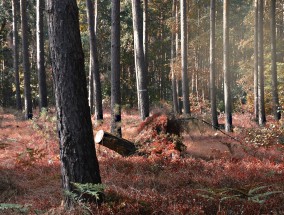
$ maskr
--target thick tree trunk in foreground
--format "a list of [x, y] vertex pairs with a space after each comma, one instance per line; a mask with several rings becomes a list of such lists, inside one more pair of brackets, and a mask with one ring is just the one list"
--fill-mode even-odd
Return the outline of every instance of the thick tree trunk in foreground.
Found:
[[271, 65], [272, 85], [272, 90], [273, 112], [274, 118], [275, 120], [279, 120], [281, 116], [281, 114], [278, 108], [279, 108], [278, 86], [277, 79], [277, 71], [276, 52], [276, 22], [275, 18], [276, 14], [275, 9], [276, 11], [276, 0], [271, 0], [270, 13], [270, 17], [271, 45]]
[[225, 129], [228, 133], [232, 131], [232, 115], [231, 86], [231, 79], [229, 63], [229, 28], [228, 24], [229, 12], [229, 0], [224, 0], [223, 3], [223, 61], [224, 81], [224, 93], [225, 113]]
[[135, 153], [137, 149], [133, 143], [127, 140], [116, 136], [107, 132], [104, 132], [103, 130], [99, 130], [101, 131], [98, 131], [95, 137], [95, 143], [98, 144], [102, 145], [124, 156], [128, 156]]
[[217, 107], [216, 100], [216, 86], [215, 79], [216, 75], [215, 66], [215, 12], [215, 0], [211, 0], [210, 7], [210, 92], [211, 112], [211, 121], [214, 128], [218, 127]]
[[37, 32], [36, 30], [37, 50], [37, 69], [38, 73], [39, 91], [39, 106], [40, 112], [42, 108], [47, 108], [48, 103], [47, 102], [47, 92], [46, 79], [46, 75], [44, 61], [44, 42], [43, 21], [44, 1], [45, 0], [37, 0], [36, 15], [37, 16], [36, 20], [37, 20], [36, 26]]
[[21, 0], [20, 3], [21, 20], [22, 38], [22, 52], [23, 60], [24, 80], [24, 86], [25, 106], [25, 118], [28, 119], [32, 119], [33, 115], [32, 110], [32, 99], [31, 95], [30, 76], [30, 64], [29, 60], [28, 43], [28, 31], [27, 14], [26, 0]]
[[[75, 191], [71, 182], [82, 183], [101, 183], [98, 161], [96, 155], [90, 113], [88, 103], [86, 83], [86, 78], [84, 68], [84, 59], [80, 35], [79, 26], [78, 8], [75, 0], [47, 0], [47, 11], [50, 48], [52, 63], [54, 84], [55, 89], [57, 116], [57, 123], [60, 145], [61, 170], [64, 190], [69, 191]], [[65, 196], [65, 206], [68, 207], [72, 206], [72, 202], [69, 196]]]
[[112, 18], [111, 37], [111, 113], [111, 133], [115, 134], [115, 135], [120, 137], [122, 136], [121, 127], [121, 103], [120, 80], [120, 0], [113, 0], [112, 3], [112, 15], [111, 20]]
[[18, 26], [18, 1], [14, 0], [12, 0], [12, 5], [13, 23], [13, 54], [14, 58], [13, 61], [13, 65], [15, 77], [16, 96], [16, 104], [17, 110], [22, 110], [22, 104], [20, 90], [19, 70], [19, 45]]

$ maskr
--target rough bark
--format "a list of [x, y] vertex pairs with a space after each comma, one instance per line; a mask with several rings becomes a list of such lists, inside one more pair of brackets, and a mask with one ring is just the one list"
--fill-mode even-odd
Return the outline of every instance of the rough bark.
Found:
[[[86, 0], [87, 13], [88, 21], [88, 28], [90, 39], [89, 38], [90, 48], [90, 69], [92, 74], [91, 79], [91, 81], [93, 77], [94, 100], [95, 106], [95, 112], [94, 117], [95, 115], [95, 120], [103, 120], [102, 95], [100, 78], [99, 67], [98, 58], [97, 43], [96, 36], [96, 32], [95, 28], [96, 22], [94, 10], [94, 4], [93, 0]], [[90, 89], [92, 89], [92, 87], [90, 84]]]
[[111, 112], [111, 133], [115, 134], [115, 135], [120, 137], [122, 136], [121, 131], [121, 103], [120, 80], [120, 0], [113, 0], [112, 3], [112, 16], [111, 21], [112, 19], [111, 36]]
[[259, 81], [258, 85], [258, 89], [259, 101], [258, 99], [259, 105], [259, 125], [263, 126], [265, 124], [266, 120], [265, 108], [264, 97], [264, 62], [263, 37], [263, 15], [264, 11], [263, 4], [264, 4], [263, 0], [259, 0], [259, 11], [258, 28], [259, 26], [258, 33], [258, 74], [259, 78], [258, 81]]
[[133, 0], [132, 3], [133, 25], [134, 36], [134, 40], [135, 64], [137, 76], [138, 84], [137, 82], [138, 88], [138, 96], [140, 111], [140, 116], [142, 120], [149, 116], [149, 99], [147, 85], [147, 72], [145, 66], [145, 61], [143, 47], [143, 34], [142, 13], [141, 4], [140, 0]]
[[29, 54], [28, 45], [29, 47], [28, 40], [28, 24], [27, 15], [26, 0], [20, 0], [20, 6], [21, 20], [22, 40], [22, 52], [23, 60], [24, 80], [24, 86], [25, 106], [25, 118], [28, 119], [32, 119], [33, 115], [32, 110], [32, 98], [31, 94], [30, 77], [30, 69]]
[[216, 14], [215, 9], [216, 2], [215, 0], [211, 0], [210, 3], [210, 92], [211, 112], [211, 121], [214, 128], [218, 127], [217, 107], [216, 100], [216, 86], [215, 79], [216, 75], [215, 66], [215, 12]]
[[259, 115], [258, 96], [258, 0], [255, 0], [254, 4], [254, 19], [255, 17], [254, 24], [254, 115], [256, 120], [258, 121]]
[[39, 90], [39, 107], [40, 111], [43, 108], [47, 108], [48, 103], [47, 100], [47, 92], [46, 79], [46, 75], [44, 61], [44, 45], [43, 18], [44, 4], [44, 0], [37, 0], [36, 4], [36, 27], [37, 31], [36, 31], [37, 51], [37, 70], [38, 74]]
[[279, 120], [281, 116], [281, 114], [279, 108], [278, 86], [277, 79], [277, 71], [276, 52], [276, 22], [275, 18], [276, 12], [275, 14], [276, 6], [276, 0], [271, 0], [270, 11], [270, 21], [271, 45], [271, 65], [272, 85], [272, 89], [273, 113], [275, 120]]
[[187, 69], [187, 25], [186, 0], [180, 0], [181, 21], [181, 56], [182, 76], [182, 85], [183, 105], [183, 112], [185, 115], [190, 114], [189, 94], [188, 76]]
[[13, 65], [15, 77], [16, 96], [16, 104], [17, 110], [22, 110], [22, 104], [20, 90], [19, 70], [19, 45], [18, 26], [18, 5], [18, 1], [14, 0], [12, 0], [12, 6], [13, 24]]
[[[90, 113], [87, 96], [86, 79], [84, 68], [84, 58], [80, 36], [78, 10], [76, 0], [47, 0], [47, 11], [49, 40], [55, 90], [57, 117], [57, 123], [60, 145], [61, 170], [63, 183], [63, 187], [65, 191], [76, 191], [70, 182], [83, 183], [101, 183], [98, 161], [96, 155]], [[68, 194], [65, 198], [65, 206], [68, 207], [72, 206], [72, 202]]]
[[229, 12], [229, 0], [224, 0], [223, 3], [223, 62], [224, 82], [224, 93], [225, 113], [225, 128], [226, 132], [231, 132], [232, 130], [232, 114], [231, 93], [231, 81], [229, 63], [229, 28], [228, 24]]
[[110, 133], [109, 133], [102, 130], [98, 131], [95, 137], [95, 143], [98, 144], [102, 145], [124, 156], [128, 156], [135, 153], [137, 149], [136, 148], [134, 144], [134, 143], [122, 138], [120, 138]]

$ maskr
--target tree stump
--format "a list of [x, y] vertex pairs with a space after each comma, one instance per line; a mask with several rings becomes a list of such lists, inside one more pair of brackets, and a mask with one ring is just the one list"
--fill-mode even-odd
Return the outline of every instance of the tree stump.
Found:
[[128, 156], [134, 154], [137, 150], [134, 143], [122, 138], [117, 137], [110, 133], [106, 132], [102, 130], [99, 130], [96, 134], [95, 139], [95, 143], [98, 144], [102, 145], [122, 155], [123, 156]]

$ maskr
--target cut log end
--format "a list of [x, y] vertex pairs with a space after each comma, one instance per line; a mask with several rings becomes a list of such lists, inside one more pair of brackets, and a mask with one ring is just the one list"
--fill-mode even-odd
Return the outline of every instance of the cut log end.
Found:
[[125, 139], [117, 137], [114, 135], [110, 133], [106, 132], [102, 130], [99, 130], [96, 135], [95, 138], [95, 143], [98, 144], [102, 145], [124, 156], [128, 156], [135, 153], [137, 149], [136, 150], [135, 144]]
[[103, 130], [99, 130], [96, 134], [95, 139], [95, 143], [98, 144], [101, 142], [104, 136], [104, 131]]

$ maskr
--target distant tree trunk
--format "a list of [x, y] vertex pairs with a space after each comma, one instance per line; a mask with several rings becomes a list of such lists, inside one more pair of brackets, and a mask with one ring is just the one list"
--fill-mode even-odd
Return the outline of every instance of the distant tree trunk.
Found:
[[36, 30], [37, 46], [37, 69], [38, 73], [39, 89], [39, 106], [40, 112], [42, 108], [47, 108], [48, 103], [47, 102], [47, 92], [46, 79], [46, 75], [44, 61], [44, 42], [43, 21], [44, 1], [45, 0], [37, 0], [36, 15], [37, 25], [36, 23], [37, 32]]
[[216, 6], [215, 0], [211, 0], [210, 3], [210, 90], [211, 110], [211, 118], [212, 124], [215, 128], [218, 127], [217, 107], [216, 102], [216, 87], [215, 78], [216, 74], [215, 67], [215, 12], [215, 4]]
[[26, 0], [20, 0], [21, 21], [22, 37], [22, 52], [23, 60], [24, 80], [24, 85], [25, 105], [25, 118], [28, 119], [32, 119], [33, 115], [32, 110], [32, 99], [31, 95], [30, 76], [30, 67], [28, 46], [28, 34], [27, 15]]
[[[89, 68], [89, 84], [88, 82], [89, 90], [89, 99], [90, 113], [93, 114], [94, 114], [94, 84], [93, 73], [92, 58], [92, 54], [90, 50]], [[95, 33], [96, 35], [97, 18], [97, 10], [98, 4], [97, 0], [95, 0], [95, 10], [94, 8], [95, 18], [94, 23]]]
[[[174, 40], [176, 40], [175, 35], [176, 37], [176, 28], [174, 23], [172, 27], [171, 45], [171, 67], [172, 85], [172, 92], [173, 104], [173, 108], [174, 114], [177, 114], [178, 112], [178, 97], [177, 92], [176, 79], [174, 67], [174, 60], [176, 57], [175, 49], [174, 45], [176, 41]], [[176, 12], [175, 13], [176, 4], [177, 4], [176, 0], [173, 0], [172, 10], [172, 14], [173, 18], [175, 18]]]
[[279, 110], [279, 103], [278, 92], [277, 73], [276, 53], [276, 22], [275, 18], [276, 12], [275, 14], [276, 6], [276, 0], [271, 0], [270, 17], [271, 45], [271, 64], [272, 84], [272, 91], [273, 109], [273, 113], [275, 120], [279, 120], [281, 116], [281, 114]]
[[259, 117], [259, 113], [258, 98], [258, 0], [255, 0], [254, 11], [255, 18], [254, 23], [254, 112], [255, 118], [258, 122]]
[[258, 28], [259, 26], [258, 33], [258, 52], [259, 50], [258, 57], [258, 62], [259, 82], [258, 86], [259, 102], [259, 125], [263, 126], [265, 124], [266, 120], [265, 110], [264, 95], [264, 60], [263, 41], [263, 15], [264, 11], [263, 4], [264, 3], [263, 0], [259, 0], [259, 13]]
[[[94, 11], [94, 4], [92, 0], [86, 0], [87, 13], [88, 19], [88, 28], [90, 37], [89, 41], [90, 45], [90, 69], [93, 76], [94, 77], [90, 76], [91, 80], [93, 78], [94, 95], [95, 99], [94, 98], [95, 106], [95, 120], [101, 120], [103, 119], [102, 98], [101, 86], [99, 68], [98, 57], [96, 37], [96, 32], [95, 27], [96, 23]], [[91, 84], [90, 87], [92, 88]]]
[[223, 3], [223, 61], [224, 81], [224, 93], [225, 113], [225, 129], [228, 133], [232, 131], [232, 115], [231, 86], [231, 78], [229, 64], [229, 28], [228, 24], [229, 10], [229, 0], [224, 0]]
[[[176, 42], [176, 60], [177, 62], [180, 57], [179, 42], [179, 22], [178, 7], [178, 3], [176, 3], [175, 12], [175, 17], [176, 35], [175, 34]], [[178, 78], [176, 85], [177, 85], [177, 89], [178, 103], [178, 113], [181, 114], [182, 114], [182, 109], [183, 103], [181, 97], [182, 99], [182, 84], [180, 78]]]
[[138, 97], [140, 102], [139, 107], [140, 105], [140, 115], [142, 120], [149, 116], [149, 99], [147, 85], [147, 72], [145, 68], [145, 61], [143, 47], [143, 36], [142, 13], [141, 4], [140, 0], [133, 0], [132, 3], [133, 22], [134, 40], [134, 50], [136, 59], [135, 60], [135, 65], [137, 72], [138, 86], [139, 88], [137, 94], [138, 92]]
[[[82, 48], [79, 26], [78, 8], [75, 0], [47, 0], [47, 11], [50, 51], [51, 55], [55, 90], [57, 114], [57, 123], [60, 145], [61, 170], [63, 183], [63, 187], [65, 191], [79, 192], [74, 189], [72, 182], [84, 184], [87, 183], [101, 183], [98, 161], [96, 155], [90, 112], [88, 105], [86, 78], [84, 68], [84, 56]], [[70, 208], [73, 203], [70, 196], [65, 195], [65, 207]]]
[[143, 0], [143, 49], [144, 53], [145, 69], [147, 75], [148, 73], [148, 26], [148, 0]]
[[182, 88], [183, 100], [184, 114], [190, 114], [189, 96], [189, 92], [187, 68], [187, 25], [186, 0], [180, 0], [181, 21], [181, 55], [182, 75]]
[[112, 133], [117, 136], [120, 137], [122, 136], [121, 131], [121, 103], [120, 80], [120, 0], [113, 0], [112, 3], [112, 15], [111, 20], [112, 18], [111, 39], [111, 108], [112, 112], [111, 127], [111, 133]]
[[16, 104], [17, 110], [22, 110], [22, 106], [20, 90], [19, 70], [19, 45], [18, 26], [18, 1], [14, 0], [12, 0], [12, 5], [13, 23], [13, 57], [14, 55], [13, 61], [13, 65], [15, 77], [16, 96]]
[[91, 116], [94, 112], [94, 88], [93, 73], [92, 68], [93, 68], [91, 60], [92, 56], [91, 58], [91, 54], [90, 52], [89, 67], [89, 77], [88, 75], [89, 79], [88, 86], [89, 86], [88, 91], [88, 98], [90, 110]]

